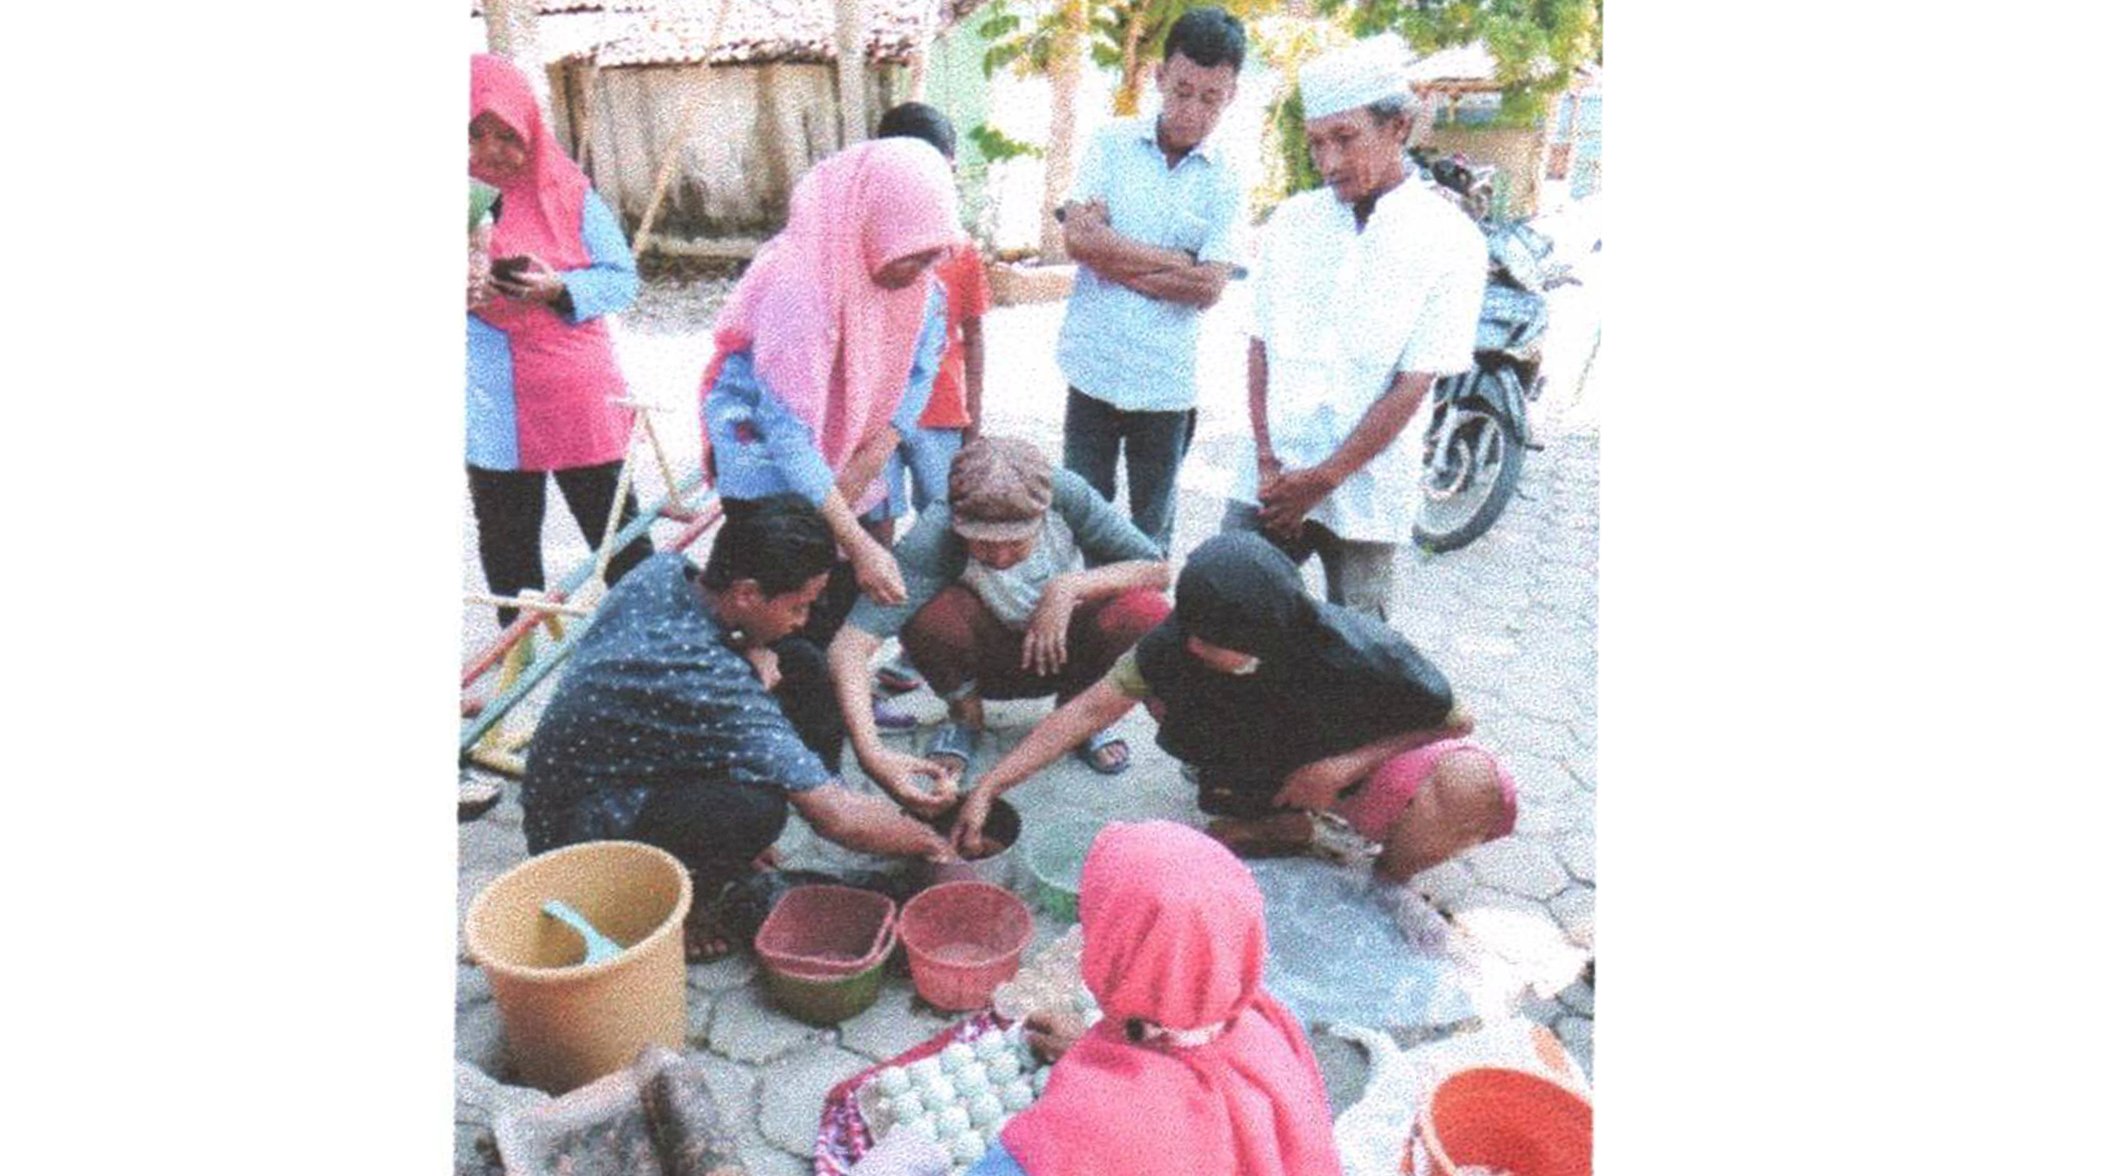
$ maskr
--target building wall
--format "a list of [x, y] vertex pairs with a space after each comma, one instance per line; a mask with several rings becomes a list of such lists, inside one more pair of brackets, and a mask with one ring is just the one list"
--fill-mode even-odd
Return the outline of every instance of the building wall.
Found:
[[[700, 104], [656, 220], [658, 233], [678, 237], [763, 237], [782, 227], [792, 186], [812, 163], [841, 147], [836, 84], [832, 64], [785, 63], [702, 68], [698, 65], [606, 68], [589, 75], [587, 110], [578, 112], [575, 129], [589, 140], [592, 181], [632, 233], [647, 210], [664, 154], [687, 122], [690, 105]], [[872, 117], [888, 103], [897, 66], [870, 69]]]

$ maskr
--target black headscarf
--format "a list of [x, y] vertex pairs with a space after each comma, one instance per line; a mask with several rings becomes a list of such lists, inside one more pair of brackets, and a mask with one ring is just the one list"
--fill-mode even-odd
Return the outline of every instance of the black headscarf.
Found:
[[[1260, 794], [1274, 792], [1293, 768], [1397, 734], [1440, 726], [1453, 706], [1452, 691], [1442, 674], [1393, 630], [1375, 618], [1308, 597], [1297, 566], [1259, 535], [1237, 531], [1218, 534], [1192, 552], [1177, 581], [1175, 611], [1138, 643], [1138, 668], [1164, 709], [1157, 741], [1170, 754], [1201, 769], [1204, 785]], [[1214, 670], [1186, 650], [1188, 636], [1261, 659], [1254, 674], [1234, 675]]]

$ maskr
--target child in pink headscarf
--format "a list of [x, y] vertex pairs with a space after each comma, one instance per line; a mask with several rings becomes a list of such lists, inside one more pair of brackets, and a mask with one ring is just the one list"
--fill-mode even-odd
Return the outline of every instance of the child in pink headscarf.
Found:
[[1260, 986], [1267, 946], [1263, 899], [1249, 872], [1231, 852], [1197, 831], [1168, 821], [1110, 825], [1099, 834], [1084, 865], [1079, 899], [1085, 940], [1080, 972], [1105, 1017], [1071, 1045], [1056, 1064], [1041, 1098], [1007, 1125], [997, 1146], [967, 1176], [1092, 1176], [1218, 1173], [1222, 1176], [1336, 1176], [1340, 1171], [1326, 1086], [1297, 1019]]
[[857, 144], [823, 160], [804, 176], [793, 193], [787, 227], [763, 246], [716, 320], [716, 351], [703, 380], [702, 411], [708, 462], [727, 513], [743, 513], [754, 500], [795, 491], [822, 509], [845, 556], [804, 635], [823, 646], [838, 627], [858, 589], [882, 603], [898, 603], [906, 593], [889, 550], [864, 531], [857, 519], [885, 496], [879, 470], [904, 435], [913, 432], [936, 376], [945, 339], [943, 296], [929, 270], [961, 236], [950, 169], [936, 150], [912, 139], [890, 139]]

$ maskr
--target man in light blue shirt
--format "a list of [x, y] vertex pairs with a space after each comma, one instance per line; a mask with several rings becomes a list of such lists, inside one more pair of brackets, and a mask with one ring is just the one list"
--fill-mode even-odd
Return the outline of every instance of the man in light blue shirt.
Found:
[[1245, 198], [1237, 170], [1206, 142], [1233, 96], [1246, 48], [1241, 23], [1220, 7], [1205, 6], [1183, 13], [1169, 32], [1155, 77], [1162, 101], [1157, 117], [1116, 122], [1098, 132], [1081, 163], [1072, 199], [1063, 210], [1066, 251], [1080, 265], [1058, 341], [1058, 364], [1071, 386], [1065, 414], [1064, 466], [1113, 502], [1118, 460], [1127, 462], [1132, 522], [1164, 551], [1174, 518], [1176, 474], [1192, 438], [1195, 420], [1197, 335], [1201, 311], [1215, 303], [1241, 260], [1238, 236]]

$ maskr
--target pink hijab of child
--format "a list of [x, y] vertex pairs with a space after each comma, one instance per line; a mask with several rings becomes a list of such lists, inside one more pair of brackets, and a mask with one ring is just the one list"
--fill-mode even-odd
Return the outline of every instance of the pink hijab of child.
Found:
[[[766, 387], [808, 427], [829, 467], [838, 473], [871, 430], [888, 422], [906, 389], [932, 283], [927, 276], [898, 291], [878, 286], [871, 275], [891, 261], [948, 246], [961, 239], [952, 174], [942, 155], [922, 140], [896, 138], [858, 143], [819, 162], [795, 187], [785, 228], [761, 248], [716, 320], [717, 352], [705, 375], [702, 392], [705, 399], [727, 355], [747, 348]], [[864, 500], [849, 504], [860, 513], [876, 501], [883, 486], [875, 484]]]
[[1096, 1176], [1125, 1172], [1198, 1172], [1256, 1176], [1339, 1176], [1326, 1086], [1300, 1026], [1290, 1012], [1260, 988], [1267, 936], [1261, 893], [1241, 861], [1208, 836], [1178, 823], [1109, 824], [1096, 838], [1084, 867], [1079, 905], [1086, 938], [1080, 971], [1105, 1016], [1057, 1062], [1041, 1099], [1005, 1126], [1003, 1145], [1031, 1176]]

